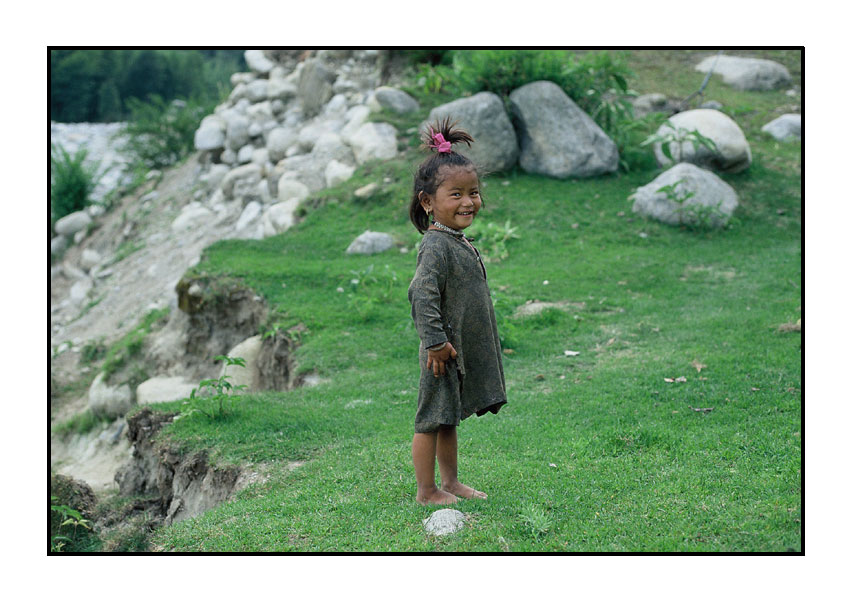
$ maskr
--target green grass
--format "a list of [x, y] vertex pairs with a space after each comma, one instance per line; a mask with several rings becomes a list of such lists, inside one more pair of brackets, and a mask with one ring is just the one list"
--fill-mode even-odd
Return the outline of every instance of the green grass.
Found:
[[[521, 238], [508, 241], [508, 257], [487, 267], [502, 333], [513, 352], [504, 356], [509, 404], [496, 416], [467, 419], [459, 429], [459, 477], [490, 496], [457, 505], [472, 521], [458, 534], [441, 538], [427, 537], [421, 523], [435, 510], [417, 505], [410, 449], [418, 379], [415, 335], [405, 291], [414, 271], [417, 234], [406, 218], [411, 173], [420, 156], [408, 148], [399, 159], [363, 167], [350, 182], [315, 196], [302, 222], [284, 235], [259, 241], [222, 241], [207, 249], [196, 272], [240, 279], [308, 329], [297, 354], [300, 371], [318, 373], [326, 382], [291, 392], [248, 395], [233, 401], [226, 419], [214, 422], [196, 413], [174, 423], [162, 434], [187, 449], [210, 449], [217, 464], [264, 464], [270, 477], [206, 514], [154, 532], [153, 550], [220, 551], [801, 551], [801, 333], [778, 331], [778, 326], [801, 318], [801, 229], [800, 142], [778, 145], [760, 134], [762, 120], [741, 112], [754, 159], [751, 170], [723, 178], [737, 190], [741, 203], [730, 229], [695, 233], [634, 217], [627, 196], [660, 173], [651, 169], [584, 181], [560, 181], [518, 172], [490, 176], [480, 220], [516, 225]], [[655, 64], [642, 55], [632, 58], [642, 92], [671, 89], [683, 96], [697, 89], [703, 76], [680, 67], [665, 88], [652, 74], [673, 70], [673, 51], [659, 51]], [[399, 276], [387, 299], [361, 315], [352, 306], [350, 278], [369, 267]], [[409, 250], [368, 257], [345, 256], [345, 247], [366, 228], [393, 233]], [[709, 85], [731, 107], [752, 106], [759, 116], [784, 93], [748, 93], [722, 88], [718, 79]], [[513, 318], [515, 308], [532, 299], [583, 304], [526, 318]], [[351, 192], [371, 180], [383, 186], [374, 201], [356, 201]], [[176, 402], [162, 410], [186, 409]]]

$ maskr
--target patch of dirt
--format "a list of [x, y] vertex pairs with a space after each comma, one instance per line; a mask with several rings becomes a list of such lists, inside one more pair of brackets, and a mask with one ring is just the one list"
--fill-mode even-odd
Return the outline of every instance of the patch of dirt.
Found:
[[540, 313], [547, 309], [552, 308], [566, 312], [583, 310], [587, 307], [585, 302], [571, 302], [567, 301], [553, 302], [543, 302], [536, 300], [530, 300], [524, 304], [518, 307], [515, 312], [514, 317], [523, 317], [535, 315]]

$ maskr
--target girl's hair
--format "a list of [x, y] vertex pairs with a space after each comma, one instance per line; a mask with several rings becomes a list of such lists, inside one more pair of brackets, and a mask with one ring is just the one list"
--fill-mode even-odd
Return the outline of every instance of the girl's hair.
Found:
[[[463, 142], [470, 146], [474, 140], [467, 132], [456, 127], [457, 122], [452, 122], [450, 116], [429, 125], [427, 130], [422, 137], [423, 143], [422, 147], [434, 153], [419, 165], [414, 177], [413, 193], [409, 208], [409, 216], [411, 221], [420, 233], [424, 233], [428, 229], [430, 220], [424, 209], [421, 205], [420, 194], [435, 195], [437, 189], [442, 182], [439, 171], [443, 166], [464, 168], [473, 170], [480, 176], [481, 169], [468, 158], [452, 150], [445, 152], [439, 152], [440, 143], [449, 143], [454, 144]], [[441, 134], [443, 140], [438, 140]]]

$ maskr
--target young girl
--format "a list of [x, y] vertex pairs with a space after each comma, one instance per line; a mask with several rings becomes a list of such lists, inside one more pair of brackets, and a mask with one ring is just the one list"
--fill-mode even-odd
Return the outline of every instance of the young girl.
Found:
[[[455, 127], [447, 118], [432, 125], [422, 140], [435, 153], [421, 164], [414, 178], [413, 194], [409, 211], [411, 221], [423, 236], [418, 254], [416, 272], [408, 291], [413, 319], [421, 341], [419, 359], [421, 371], [417, 414], [415, 418], [412, 453], [417, 485], [417, 501], [423, 504], [451, 504], [462, 498], [487, 498], [486, 494], [458, 481], [457, 468], [457, 424], [472, 414], [497, 413], [506, 400], [500, 344], [484, 266], [479, 253], [462, 231], [471, 225], [482, 205], [477, 168], [469, 159], [453, 150], [454, 145], [474, 142], [468, 133]], [[435, 481], [435, 457], [440, 467], [441, 487], [437, 488]]]

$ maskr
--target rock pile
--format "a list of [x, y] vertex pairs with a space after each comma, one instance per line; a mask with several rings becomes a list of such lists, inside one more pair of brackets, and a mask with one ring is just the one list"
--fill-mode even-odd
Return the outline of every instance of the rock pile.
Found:
[[397, 112], [408, 112], [418, 109], [416, 101], [402, 91], [378, 86], [380, 51], [362, 50], [320, 51], [302, 62], [282, 53], [248, 50], [245, 57], [251, 72], [234, 74], [231, 79], [234, 88], [228, 99], [203, 120], [195, 135], [195, 147], [204, 153], [206, 198], [193, 207], [187, 207], [172, 226], [178, 230], [201, 219], [235, 220], [236, 237], [260, 238], [283, 232], [293, 224], [296, 206], [313, 192], [342, 183], [352, 176], [357, 166], [373, 159], [389, 159], [397, 154], [397, 132], [391, 124], [366, 122], [371, 111], [385, 107]]

